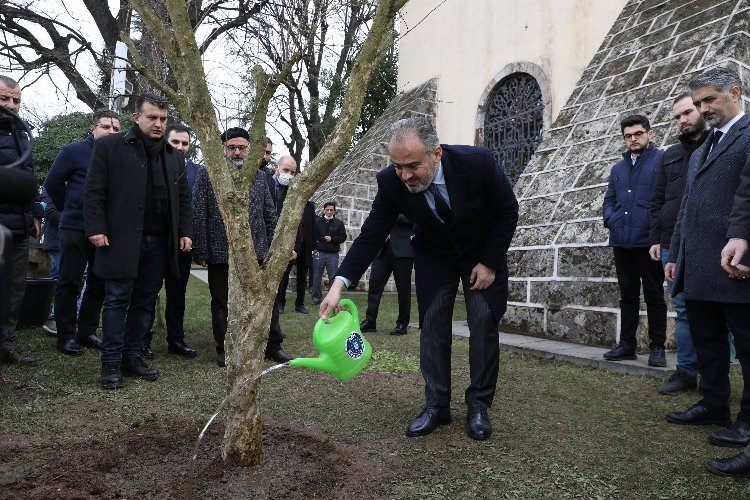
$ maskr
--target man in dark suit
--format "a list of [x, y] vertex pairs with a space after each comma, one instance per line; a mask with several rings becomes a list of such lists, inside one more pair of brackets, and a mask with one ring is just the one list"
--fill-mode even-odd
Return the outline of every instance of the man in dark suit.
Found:
[[159, 372], [146, 364], [141, 356], [144, 338], [152, 321], [156, 296], [160, 290], [165, 272], [178, 273], [178, 251], [189, 252], [192, 246], [192, 214], [183, 154], [164, 141], [168, 105], [161, 96], [147, 93], [138, 97], [133, 118], [135, 123], [127, 132], [107, 136], [96, 141], [84, 189], [84, 221], [86, 234], [96, 249], [94, 272], [105, 281], [105, 299], [102, 317], [102, 368], [100, 384], [103, 389], [115, 389], [123, 386], [123, 374], [151, 381], [158, 380]]
[[325, 318], [337, 307], [343, 290], [358, 280], [377, 255], [399, 214], [403, 214], [415, 223], [413, 240], [417, 295], [422, 332], [420, 339], [420, 364], [425, 383], [426, 406], [405, 432], [408, 437], [422, 436], [451, 421], [450, 359], [452, 336], [452, 315], [458, 284], [462, 280], [470, 332], [470, 384], [464, 397], [468, 406], [466, 430], [471, 439], [488, 439], [493, 431], [486, 411], [493, 401], [497, 380], [499, 360], [498, 325], [506, 309], [508, 274], [506, 256], [518, 219], [518, 205], [509, 181], [489, 150], [477, 147], [440, 145], [434, 128], [425, 117], [416, 117], [398, 121], [392, 126], [388, 149], [393, 164], [377, 174], [378, 191], [359, 235], [353, 243], [320, 307], [320, 315]]
[[[669, 422], [681, 424], [706, 424], [729, 425], [724, 429], [710, 434], [709, 439], [713, 444], [724, 446], [746, 446], [750, 441], [750, 284], [747, 280], [733, 278], [721, 268], [721, 252], [726, 243], [732, 204], [740, 182], [740, 176], [750, 153], [750, 118], [742, 113], [741, 94], [742, 82], [737, 74], [728, 69], [716, 68], [703, 73], [687, 85], [696, 106], [713, 130], [703, 145], [692, 154], [683, 198], [672, 240], [665, 270], [666, 278], [674, 281], [673, 294], [683, 292], [701, 376], [699, 389], [703, 399], [685, 411], [668, 413], [666, 417]], [[738, 358], [743, 368], [744, 386], [741, 408], [736, 421], [732, 426], [729, 408], [730, 385], [728, 376], [729, 366], [729, 346], [726, 330], [727, 323], [733, 333]], [[726, 470], [715, 468], [715, 472], [730, 474], [750, 474], [750, 457], [747, 457], [744, 471], [734, 465]]]
[[371, 267], [368, 291], [368, 304], [365, 319], [360, 325], [360, 331], [365, 332], [377, 332], [376, 323], [380, 301], [387, 282], [391, 274], [393, 274], [398, 296], [398, 316], [395, 327], [391, 330], [390, 335], [406, 335], [410, 316], [411, 300], [411, 280], [413, 265], [413, 251], [411, 245], [411, 240], [413, 224], [408, 218], [400, 214], [381, 250], [373, 262]]

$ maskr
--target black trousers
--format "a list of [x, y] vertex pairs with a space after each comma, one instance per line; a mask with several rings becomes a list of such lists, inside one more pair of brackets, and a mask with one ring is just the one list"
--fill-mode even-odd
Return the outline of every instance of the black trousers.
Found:
[[[215, 340], [217, 352], [224, 352], [224, 345], [228, 324], [228, 264], [208, 264], [208, 281], [211, 298], [211, 312], [213, 335]], [[281, 349], [281, 345], [284, 337], [280, 327], [278, 299], [278, 294], [273, 306], [270, 329], [266, 350], [267, 355], [273, 353]]]
[[366, 319], [374, 323], [377, 319], [379, 306], [383, 292], [391, 273], [393, 273], [398, 295], [398, 313], [397, 324], [408, 324], [410, 319], [411, 297], [411, 279], [413, 264], [413, 257], [396, 257], [393, 253], [390, 243], [387, 242], [382, 252], [372, 263], [368, 289], [368, 305], [366, 313]]
[[[105, 297], [105, 289], [104, 280], [93, 272], [95, 253], [95, 246], [90, 243], [83, 230], [61, 228], [59, 232], [60, 263], [58, 280], [55, 292], [55, 313], [57, 328], [58, 343], [71, 338], [81, 338], [96, 334]], [[77, 301], [87, 264], [86, 287], [81, 302], [80, 309], [77, 309]]]
[[12, 349], [16, 336], [16, 329], [26, 288], [26, 279], [30, 244], [28, 235], [13, 235], [10, 262], [5, 263], [8, 280], [8, 310], [5, 318], [0, 318], [0, 349]]
[[664, 298], [664, 271], [660, 262], [651, 260], [647, 248], [625, 248], [613, 247], [614, 259], [620, 292], [621, 326], [620, 341], [627, 343], [632, 346], [636, 345], [636, 333], [639, 323], [640, 290], [642, 285], [644, 297], [647, 309], [648, 331], [651, 347], [659, 347], [664, 348], [666, 337], [666, 325], [667, 307]]
[[286, 292], [288, 285], [289, 277], [291, 269], [296, 265], [296, 292], [295, 307], [304, 306], [307, 283], [308, 268], [311, 267], [306, 264], [304, 255], [299, 254], [296, 260], [289, 264], [282, 278], [279, 289], [278, 302], [281, 307], [285, 307], [286, 301]]
[[750, 419], [750, 304], [712, 302], [704, 301], [686, 300], [686, 308], [692, 337], [697, 356], [697, 367], [701, 376], [699, 388], [705, 405], [714, 409], [727, 407], [730, 395], [729, 368], [730, 350], [727, 329], [727, 325], [733, 334], [737, 358], [741, 364], [744, 383], [741, 407], [738, 418]]
[[[173, 343], [179, 341], [183, 342], [185, 336], [184, 327], [185, 300], [187, 285], [189, 280], [192, 261], [192, 252], [178, 252], [178, 266], [179, 276], [176, 276], [169, 272], [166, 272], [164, 278], [164, 285], [166, 302], [165, 309], [165, 318], [167, 330], [167, 335], [166, 339], [167, 343]], [[145, 338], [146, 345], [151, 345], [153, 333], [153, 324]]]
[[499, 366], [499, 342], [498, 325], [488, 304], [480, 292], [470, 290], [469, 274], [461, 275], [458, 268], [450, 269], [447, 276], [427, 310], [424, 317], [420, 339], [420, 366], [425, 382], [425, 395], [426, 403], [441, 408], [449, 408], [451, 397], [451, 367], [452, 317], [459, 279], [462, 281], [467, 311], [467, 317], [470, 333], [470, 350], [469, 354], [470, 372], [470, 384], [465, 393], [466, 405], [486, 408], [491, 406], [496, 388]]

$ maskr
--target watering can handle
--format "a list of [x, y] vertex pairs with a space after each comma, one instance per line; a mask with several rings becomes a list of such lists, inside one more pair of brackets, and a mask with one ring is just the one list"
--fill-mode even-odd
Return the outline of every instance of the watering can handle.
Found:
[[352, 300], [344, 298], [339, 301], [339, 307], [345, 307], [349, 309], [351, 313], [355, 318], [356, 323], [359, 324], [359, 319], [358, 312], [357, 308], [355, 304]]

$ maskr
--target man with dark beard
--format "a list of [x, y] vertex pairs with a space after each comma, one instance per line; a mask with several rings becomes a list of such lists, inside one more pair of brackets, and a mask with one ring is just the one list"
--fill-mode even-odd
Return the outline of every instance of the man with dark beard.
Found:
[[[689, 94], [683, 93], [673, 100], [673, 116], [680, 129], [679, 143], [672, 146], [665, 151], [661, 167], [657, 170], [650, 212], [650, 238], [651, 246], [649, 250], [651, 258], [665, 266], [671, 240], [685, 186], [685, 180], [691, 154], [703, 143], [708, 134], [706, 123], [696, 108]], [[685, 306], [684, 297], [681, 293], [671, 298], [676, 313], [675, 338], [677, 353], [676, 370], [667, 382], [659, 386], [658, 391], [663, 394], [673, 394], [697, 388], [697, 358], [692, 341]], [[669, 289], [672, 290], [672, 283], [668, 282]]]

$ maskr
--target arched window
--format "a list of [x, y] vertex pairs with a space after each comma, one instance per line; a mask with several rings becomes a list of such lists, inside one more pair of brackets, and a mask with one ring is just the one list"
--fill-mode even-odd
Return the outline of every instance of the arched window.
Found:
[[502, 165], [514, 185], [541, 141], [544, 124], [544, 104], [541, 89], [535, 78], [528, 73], [516, 72], [505, 77], [497, 83], [488, 96], [485, 108], [483, 145], [491, 150], [499, 164]]

